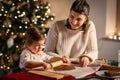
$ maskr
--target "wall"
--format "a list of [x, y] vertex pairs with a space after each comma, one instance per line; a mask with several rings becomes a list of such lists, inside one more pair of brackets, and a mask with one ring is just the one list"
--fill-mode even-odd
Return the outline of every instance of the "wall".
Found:
[[120, 35], [120, 0], [117, 0], [117, 31]]
[[[106, 29], [105, 27], [106, 31], [105, 29], [106, 35], [111, 35], [115, 33], [116, 29], [116, 12], [117, 14], [116, 9], [117, 11], [116, 6], [117, 8], [116, 4], [117, 6], [117, 0], [107, 0], [106, 7]], [[111, 12], [111, 10], [112, 10], [112, 11]]]
[[[91, 8], [90, 17], [91, 20], [93, 20], [96, 26], [97, 35], [98, 39], [99, 57], [100, 58], [104, 58], [108, 59], [117, 60], [117, 57], [118, 51], [120, 48], [120, 42], [116, 41], [104, 40], [103, 38], [106, 34], [105, 35], [106, 30], [107, 14], [107, 2], [110, 0], [88, 0], [89, 3]], [[51, 5], [52, 12], [55, 13], [55, 17], [56, 19], [52, 22], [49, 22], [47, 25], [51, 26], [54, 21], [61, 19], [64, 19], [68, 17], [69, 11], [70, 6], [74, 0], [43, 0], [45, 1], [49, 1]], [[114, 11], [112, 8], [111, 11], [112, 13], [112, 9]]]
[[51, 26], [51, 25], [54, 21], [64, 19], [68, 17], [69, 11], [71, 5], [74, 0], [43, 0], [46, 1], [50, 2], [51, 6], [51, 13], [55, 14], [55, 20], [51, 22], [47, 23], [47, 26]]
[[[106, 33], [106, 26], [108, 29], [112, 27], [105, 24], [108, 24], [108, 22], [112, 23], [112, 25], [115, 24], [114, 21], [114, 17], [113, 17], [115, 13], [115, 11], [114, 13], [115, 9], [113, 9], [113, 5], [111, 5], [111, 8], [108, 7], [108, 3], [111, 1], [110, 5], [112, 2], [112, 1], [116, 1], [114, 0], [88, 0], [90, 4], [91, 8], [90, 18], [93, 20], [96, 26], [98, 40], [99, 54], [99, 58], [103, 58], [117, 60], [118, 56], [118, 51], [120, 48], [120, 42], [116, 41], [108, 40], [104, 40], [103, 37], [105, 37]], [[109, 13], [108, 12], [108, 8], [110, 9]], [[113, 30], [113, 25], [112, 28]]]

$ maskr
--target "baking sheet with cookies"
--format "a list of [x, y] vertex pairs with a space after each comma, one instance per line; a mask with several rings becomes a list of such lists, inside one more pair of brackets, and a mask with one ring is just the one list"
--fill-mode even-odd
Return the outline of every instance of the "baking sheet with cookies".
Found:
[[97, 75], [101, 77], [107, 78], [111, 79], [109, 78], [120, 78], [120, 75], [109, 76], [104, 73], [108, 71], [109, 70], [99, 70], [101, 71], [97, 71], [96, 74]]

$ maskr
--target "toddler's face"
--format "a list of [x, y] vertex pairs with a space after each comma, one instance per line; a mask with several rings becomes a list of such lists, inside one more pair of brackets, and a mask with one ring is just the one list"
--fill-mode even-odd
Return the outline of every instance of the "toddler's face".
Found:
[[33, 44], [29, 46], [28, 45], [28, 49], [33, 53], [36, 54], [41, 51], [42, 51], [43, 47], [44, 49], [44, 44], [45, 40], [41, 40], [39, 41], [33, 42]]

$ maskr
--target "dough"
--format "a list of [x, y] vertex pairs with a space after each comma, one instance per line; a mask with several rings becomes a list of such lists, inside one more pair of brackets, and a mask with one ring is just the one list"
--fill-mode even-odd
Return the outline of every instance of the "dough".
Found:
[[62, 65], [58, 66], [54, 68], [52, 68], [56, 71], [68, 70], [72, 70], [75, 69], [75, 66], [71, 65]]

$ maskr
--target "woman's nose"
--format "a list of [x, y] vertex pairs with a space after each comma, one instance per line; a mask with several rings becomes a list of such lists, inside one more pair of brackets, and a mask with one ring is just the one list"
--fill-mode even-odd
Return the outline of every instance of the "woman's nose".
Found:
[[77, 21], [73, 19], [72, 22], [73, 25], [77, 24]]

